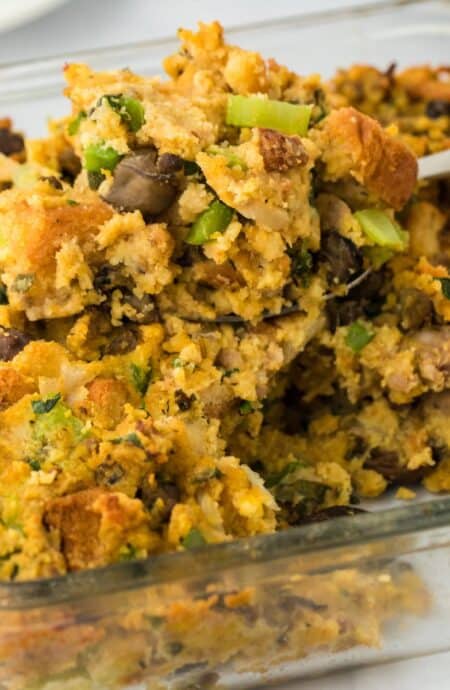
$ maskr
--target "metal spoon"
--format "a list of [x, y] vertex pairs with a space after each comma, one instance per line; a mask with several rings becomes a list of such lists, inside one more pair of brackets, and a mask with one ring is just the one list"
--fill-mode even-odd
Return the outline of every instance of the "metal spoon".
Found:
[[427, 179], [440, 179], [450, 176], [450, 149], [443, 151], [419, 158], [418, 159], [418, 180]]

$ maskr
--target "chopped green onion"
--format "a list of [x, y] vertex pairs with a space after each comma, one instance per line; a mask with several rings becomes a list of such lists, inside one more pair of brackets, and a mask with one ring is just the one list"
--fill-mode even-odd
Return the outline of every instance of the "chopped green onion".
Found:
[[349, 326], [347, 332], [345, 339], [346, 344], [356, 353], [360, 352], [374, 337], [374, 333], [369, 331], [363, 323], [356, 321]]
[[270, 476], [266, 478], [265, 484], [267, 488], [272, 488], [282, 482], [283, 479], [287, 476], [301, 467], [305, 466], [305, 464], [299, 461], [292, 461], [285, 466], [282, 470], [277, 473]]
[[100, 172], [96, 171], [88, 171], [87, 176], [89, 188], [94, 191], [98, 189], [102, 182], [106, 179], [104, 174]]
[[61, 399], [61, 393], [58, 393], [49, 398], [45, 398], [42, 400], [31, 400], [31, 406], [33, 409], [34, 414], [47, 414], [47, 412], [50, 412]]
[[290, 253], [291, 259], [291, 275], [295, 278], [297, 278], [303, 287], [308, 287], [311, 277], [313, 265], [313, 259], [312, 255], [308, 250], [301, 248], [299, 251]]
[[202, 172], [200, 167], [195, 161], [183, 160], [184, 175], [189, 176], [197, 174], [202, 174]]
[[254, 411], [254, 408], [252, 402], [247, 400], [244, 400], [240, 403], [239, 408], [239, 414], [242, 416], [248, 415]]
[[145, 395], [149, 385], [152, 374], [152, 369], [150, 365], [148, 368], [144, 368], [132, 362], [131, 367], [132, 380], [136, 389], [141, 395]]
[[217, 199], [212, 202], [208, 208], [199, 215], [191, 227], [185, 241], [192, 245], [201, 245], [211, 240], [213, 235], [217, 233], [222, 233], [228, 226], [233, 216], [234, 211]]
[[240, 372], [240, 369], [238, 368], [231, 368], [233, 369], [225, 370], [222, 375], [222, 379], [230, 377], [235, 373]]
[[88, 145], [84, 152], [84, 166], [88, 172], [100, 172], [105, 169], [110, 170], [114, 170], [114, 169], [122, 157], [115, 149], [109, 146], [106, 146], [104, 142], [98, 142], [100, 143]]
[[196, 528], [192, 528], [186, 536], [182, 540], [182, 545], [187, 549], [195, 549], [203, 546], [207, 543], [201, 532]]
[[378, 209], [368, 209], [355, 212], [354, 216], [359, 223], [363, 231], [370, 240], [379, 246], [398, 250], [402, 250], [406, 248], [408, 236], [395, 222], [391, 220], [387, 214]]
[[80, 111], [75, 118], [70, 121], [67, 128], [68, 133], [70, 136], [74, 136], [78, 131], [82, 120], [86, 118], [87, 116], [85, 111]]
[[385, 247], [375, 246], [369, 246], [364, 248], [364, 254], [368, 259], [374, 268], [377, 270], [394, 256], [394, 252], [390, 249]]
[[102, 100], [105, 100], [115, 112], [119, 114], [122, 121], [132, 132], [136, 132], [141, 128], [145, 121], [144, 108], [141, 102], [137, 99], [120, 94], [118, 95], [105, 95]]
[[435, 278], [440, 281], [441, 285], [441, 290], [443, 295], [446, 299], [450, 300], [450, 276], [449, 278], [445, 277], [446, 278]]
[[128, 544], [121, 547], [119, 551], [119, 560], [123, 562], [133, 560], [137, 558], [138, 549], [132, 544]]
[[286, 134], [294, 134], [303, 135], [307, 133], [312, 107], [308, 105], [298, 105], [276, 100], [271, 100], [255, 96], [229, 95], [227, 104], [226, 124], [244, 127], [265, 127], [277, 130]]
[[6, 305], [9, 303], [6, 288], [1, 282], [0, 284], [0, 305]]
[[214, 156], [219, 155], [224, 156], [227, 160], [227, 166], [231, 168], [234, 167], [241, 167], [243, 171], [247, 170], [247, 164], [239, 157], [232, 151], [225, 147], [215, 146], [211, 146], [207, 149], [207, 153]]
[[143, 448], [142, 442], [138, 436], [134, 431], [124, 436], [115, 438], [111, 442], [116, 445], [123, 443], [129, 443], [139, 448]]
[[192, 483], [199, 484], [209, 481], [212, 479], [219, 479], [223, 476], [221, 471], [217, 468], [213, 468], [204, 471], [196, 476], [192, 478]]

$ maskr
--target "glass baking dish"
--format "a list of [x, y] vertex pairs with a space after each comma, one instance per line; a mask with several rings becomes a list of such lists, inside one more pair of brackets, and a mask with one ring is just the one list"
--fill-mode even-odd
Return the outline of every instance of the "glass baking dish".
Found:
[[[265, 687], [279, 682], [357, 665], [374, 664], [450, 650], [450, 498], [422, 498], [421, 502], [400, 507], [398, 503], [371, 504], [372, 513], [294, 528], [284, 532], [208, 547], [195, 552], [177, 553], [31, 583], [0, 584], [0, 690], [143, 690]], [[384, 68], [394, 61], [400, 65], [449, 62], [450, 4], [442, 1], [388, 3], [290, 18], [231, 29], [228, 33], [231, 42], [260, 51], [306, 74], [317, 70], [328, 77], [337, 67], [365, 61]], [[176, 48], [175, 38], [0, 67], [0, 114], [12, 116], [17, 126], [33, 137], [44, 133], [46, 116], [63, 114], [69, 108], [60, 94], [63, 86], [61, 66], [67, 60], [84, 61], [101, 70], [127, 66], [142, 73], [159, 73], [162, 58]]]

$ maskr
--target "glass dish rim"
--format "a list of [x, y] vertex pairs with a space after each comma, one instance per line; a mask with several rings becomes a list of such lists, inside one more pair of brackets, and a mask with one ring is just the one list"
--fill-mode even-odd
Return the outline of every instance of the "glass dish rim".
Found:
[[[302, 525], [274, 533], [243, 538], [190, 551], [166, 553], [140, 560], [118, 563], [59, 576], [18, 582], [0, 582], [0, 611], [29, 609], [44, 606], [75, 602], [101, 594], [110, 594], [186, 580], [199, 576], [207, 576], [232, 568], [240, 568], [290, 557], [323, 553], [346, 546], [351, 547], [383, 539], [429, 531], [450, 526], [450, 496], [369, 513], [333, 519], [326, 522]], [[225, 27], [227, 34], [232, 36], [241, 31], [261, 31], [280, 28], [319, 25], [323, 22], [344, 20], [352, 16], [368, 16], [416, 5], [428, 5], [428, 0], [383, 0], [381, 1], [296, 14]], [[52, 55], [35, 60], [16, 61], [0, 65], [0, 93], [7, 85], [1, 81], [26, 79], [36, 73], [51, 73], [65, 62], [76, 60], [86, 61], [117, 56], [126, 50], [139, 52], [148, 48], [162, 47], [174, 42], [173, 35], [149, 40]], [[25, 88], [19, 98], [36, 93], [39, 88]], [[450, 7], [447, 1], [438, 0], [438, 4]], [[48, 85], [41, 90], [47, 96]]]

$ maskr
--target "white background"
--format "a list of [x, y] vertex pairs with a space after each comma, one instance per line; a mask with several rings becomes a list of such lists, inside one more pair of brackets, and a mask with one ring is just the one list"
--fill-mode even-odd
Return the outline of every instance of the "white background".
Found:
[[[226, 26], [283, 15], [322, 10], [337, 6], [362, 4], [364, 0], [270, 0], [255, 0], [246, 2], [234, 0], [73, 0], [58, 9], [26, 25], [7, 32], [0, 36], [0, 63], [16, 61], [84, 49], [142, 40], [169, 35], [182, 25], [193, 26], [197, 19], [207, 20], [218, 19]], [[298, 684], [300, 690], [385, 690], [445, 690], [450, 689], [450, 654], [446, 654], [368, 669], [360, 669]], [[27, 0], [0, 0], [5, 5], [10, 2], [17, 6]]]

